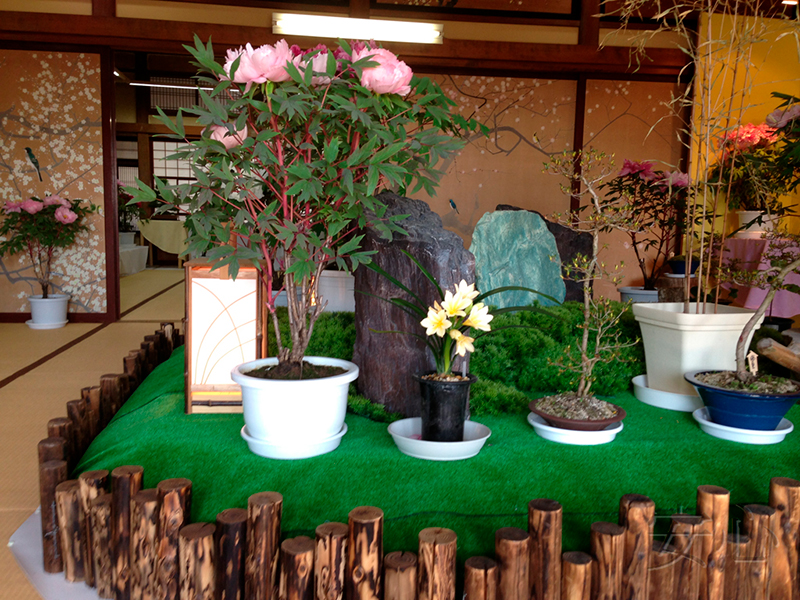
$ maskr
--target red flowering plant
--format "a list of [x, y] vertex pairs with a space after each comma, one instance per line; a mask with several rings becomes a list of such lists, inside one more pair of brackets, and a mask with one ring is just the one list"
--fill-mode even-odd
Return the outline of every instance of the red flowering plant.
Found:
[[649, 161], [637, 162], [625, 159], [618, 176], [599, 187], [605, 194], [608, 212], [614, 214], [616, 221], [625, 224], [619, 228], [628, 235], [647, 290], [654, 290], [656, 282], [663, 272], [672, 254], [676, 239], [681, 233], [690, 190], [689, 176], [679, 171], [654, 170], [654, 163]]
[[120, 232], [133, 232], [135, 223], [146, 220], [147, 215], [146, 210], [147, 204], [143, 202], [131, 202], [134, 196], [126, 192], [123, 184], [118, 184], [117, 196], [118, 198], [118, 227]]
[[36, 280], [40, 286], [43, 298], [47, 298], [51, 288], [51, 265], [59, 249], [67, 248], [73, 244], [78, 234], [89, 229], [84, 218], [98, 208], [94, 204], [82, 205], [82, 200], [71, 201], [56, 195], [49, 195], [41, 199], [34, 197], [23, 200], [6, 202], [3, 208], [3, 219], [0, 225], [0, 257], [22, 253], [26, 253], [31, 262]]
[[[460, 135], [480, 127], [449, 110], [453, 104], [433, 81], [415, 76], [409, 67], [389, 51], [364, 42], [343, 43], [335, 50], [320, 45], [304, 52], [282, 40], [273, 45], [228, 50], [224, 64], [216, 62], [212, 48], [195, 37], [195, 47], [186, 46], [200, 69], [198, 80], [213, 91], [199, 90], [201, 105], [188, 110], [205, 130], [200, 140], [187, 140], [181, 110], [174, 121], [161, 114], [161, 120], [173, 131], [172, 138], [187, 142], [172, 158], [191, 161], [196, 181], [172, 187], [157, 179], [155, 187], [127, 188], [137, 201], [161, 201], [156, 214], [187, 205], [188, 252], [206, 256], [218, 267], [227, 266], [235, 278], [240, 259], [250, 259], [258, 266], [274, 328], [280, 364], [275, 373], [285, 373], [300, 367], [315, 323], [326, 303], [319, 293], [320, 274], [331, 262], [348, 271], [369, 260], [368, 253], [361, 249], [362, 229], [370, 226], [387, 237], [402, 231], [397, 217], [385, 218], [386, 206], [375, 196], [386, 185], [410, 194], [421, 188], [432, 194], [440, 174], [436, 166], [463, 146]], [[278, 293], [286, 290], [291, 346], [281, 336], [274, 304]]]

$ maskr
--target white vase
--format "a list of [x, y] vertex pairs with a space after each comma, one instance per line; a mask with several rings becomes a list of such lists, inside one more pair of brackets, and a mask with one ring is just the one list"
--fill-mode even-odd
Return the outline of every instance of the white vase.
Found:
[[634, 303], [653, 303], [658, 302], [658, 290], [647, 290], [640, 286], [625, 286], [617, 288], [622, 302], [630, 301]]
[[753, 315], [754, 311], [736, 307], [719, 305], [715, 314], [713, 304], [706, 304], [704, 313], [696, 313], [697, 303], [690, 303], [690, 313], [683, 313], [684, 302], [668, 303], [634, 304], [632, 310], [641, 327], [645, 353], [648, 388], [683, 395], [696, 395], [695, 389], [684, 379], [684, 373], [701, 370], [735, 370], [735, 350], [738, 339], [745, 325]]
[[740, 238], [761, 238], [763, 233], [773, 231], [779, 222], [779, 217], [772, 216], [768, 216], [762, 211], [746, 211], [742, 210], [737, 212], [738, 222], [740, 228], [757, 218], [759, 215], [763, 215], [761, 224], [755, 223], [744, 229], [735, 233], [733, 237]]
[[66, 294], [49, 294], [47, 298], [43, 298], [42, 295], [34, 295], [28, 296], [31, 310], [31, 319], [25, 323], [32, 329], [52, 329], [64, 327], [67, 323], [67, 316], [68, 304], [70, 296]]
[[136, 232], [127, 232], [119, 231], [119, 243], [120, 247], [124, 247], [135, 246], [135, 238]]
[[304, 458], [328, 452], [338, 447], [344, 427], [349, 383], [358, 377], [359, 369], [353, 362], [324, 357], [305, 357], [305, 361], [312, 364], [335, 366], [345, 369], [344, 373], [331, 377], [302, 380], [276, 380], [247, 376], [247, 372], [260, 367], [277, 365], [278, 360], [274, 357], [252, 361], [235, 367], [231, 373], [231, 379], [241, 386], [245, 429], [242, 435], [263, 443], [249, 446], [257, 453], [272, 458]]

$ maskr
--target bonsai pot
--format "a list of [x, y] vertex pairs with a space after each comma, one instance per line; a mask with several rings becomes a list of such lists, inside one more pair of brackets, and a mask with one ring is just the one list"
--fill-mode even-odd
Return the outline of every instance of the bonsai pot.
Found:
[[622, 302], [630, 301], [634, 303], [653, 303], [658, 302], [658, 290], [647, 290], [640, 286], [625, 286], [617, 288]]
[[[686, 275], [686, 261], [682, 258], [674, 258], [667, 261], [674, 275]], [[691, 274], [694, 274], [700, 264], [699, 259], [693, 257], [690, 264]]]
[[427, 379], [423, 376], [413, 375], [414, 379], [420, 383], [421, 397], [421, 433], [423, 441], [454, 442], [464, 442], [464, 423], [466, 419], [466, 411], [470, 387], [477, 380], [477, 376], [467, 375], [468, 379], [459, 381], [442, 381]]
[[241, 386], [245, 426], [243, 436], [263, 443], [249, 445], [256, 453], [273, 458], [303, 458], [329, 452], [338, 447], [344, 425], [349, 384], [358, 377], [359, 370], [356, 365], [348, 361], [324, 357], [305, 357], [305, 361], [312, 364], [336, 366], [345, 369], [344, 373], [330, 377], [302, 380], [285, 380], [265, 379], [248, 375], [249, 371], [260, 367], [277, 365], [278, 359], [273, 357], [253, 361], [234, 367], [230, 377]]
[[611, 418], [599, 420], [583, 420], [571, 419], [555, 416], [537, 409], [538, 400], [534, 400], [529, 403], [529, 409], [552, 427], [576, 431], [600, 431], [605, 429], [610, 425], [620, 422], [626, 417], [626, 411], [620, 407], [612, 404], [617, 411], [617, 414]]
[[69, 300], [70, 296], [66, 294], [49, 294], [48, 298], [43, 298], [42, 295], [34, 295], [28, 296], [31, 310], [31, 319], [25, 322], [31, 329], [51, 329], [60, 328], [66, 325], [68, 321], [67, 314]]
[[754, 311], [731, 306], [719, 305], [715, 314], [713, 304], [705, 305], [704, 312], [696, 313], [697, 303], [690, 303], [690, 313], [683, 313], [684, 302], [634, 304], [632, 310], [641, 327], [646, 359], [647, 384], [650, 389], [684, 395], [697, 395], [694, 389], [684, 378], [684, 373], [700, 370], [735, 370], [735, 344]]
[[688, 373], [684, 376], [698, 391], [707, 408], [709, 418], [716, 424], [746, 430], [771, 431], [776, 429], [787, 412], [800, 398], [800, 393], [782, 394], [766, 394], [716, 387], [700, 382], [696, 375], [713, 371], [705, 370]]

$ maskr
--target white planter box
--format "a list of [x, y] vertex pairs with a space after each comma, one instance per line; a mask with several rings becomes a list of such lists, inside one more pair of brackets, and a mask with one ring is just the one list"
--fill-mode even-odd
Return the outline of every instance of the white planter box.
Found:
[[634, 304], [632, 308], [635, 316], [641, 327], [645, 351], [648, 388], [684, 395], [695, 395], [695, 390], [682, 376], [687, 372], [701, 370], [735, 370], [735, 348], [743, 328], [752, 315], [754, 311], [730, 306], [718, 306], [716, 315], [712, 304], [706, 305], [706, 313], [696, 313], [696, 304], [692, 303], [688, 314], [683, 312], [684, 302], [670, 303]]

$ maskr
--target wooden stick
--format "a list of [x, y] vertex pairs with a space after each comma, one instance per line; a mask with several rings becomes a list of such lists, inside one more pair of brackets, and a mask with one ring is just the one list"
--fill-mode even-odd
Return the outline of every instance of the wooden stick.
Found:
[[506, 527], [497, 530], [495, 536], [495, 551], [499, 568], [498, 600], [528, 600], [530, 596], [530, 537], [526, 531], [518, 528]]
[[245, 571], [245, 597], [249, 600], [277, 600], [277, 580], [283, 496], [276, 492], [263, 492], [250, 496], [248, 503], [247, 553]]
[[55, 497], [58, 525], [58, 534], [66, 581], [70, 582], [83, 581], [85, 577], [84, 550], [84, 542], [81, 518], [82, 514], [80, 502], [79, 484], [77, 480], [69, 480], [58, 484], [55, 490]]
[[127, 600], [130, 596], [130, 506], [131, 498], [142, 489], [143, 473], [143, 467], [139, 466], [126, 465], [114, 469], [111, 474], [113, 501], [113, 513], [112, 544], [114, 560], [114, 577], [115, 593], [117, 600]]
[[100, 386], [94, 386], [81, 389], [82, 397], [86, 399], [91, 427], [91, 436], [92, 440], [98, 435], [101, 429], [101, 393]]
[[678, 514], [671, 517], [671, 542], [678, 556], [676, 575], [675, 600], [698, 600], [700, 592], [700, 586], [701, 572], [705, 567], [701, 557], [703, 548], [702, 533], [708, 529], [702, 516]]
[[345, 575], [347, 568], [347, 542], [349, 531], [348, 527], [345, 523], [329, 522], [317, 527], [315, 533], [316, 540], [315, 559], [315, 600], [342, 600], [344, 595]]
[[179, 536], [180, 576], [180, 600], [215, 600], [215, 558], [216, 554], [214, 541], [215, 535], [215, 525], [210, 523], [195, 523], [184, 526], [180, 531]]
[[157, 350], [154, 342], [150, 341], [141, 342], [141, 349], [145, 351], [145, 362], [146, 368], [145, 370], [148, 376], [158, 365], [158, 359]]
[[130, 352], [127, 356], [123, 358], [123, 370], [126, 375], [128, 375], [130, 382], [131, 392], [136, 390], [143, 380], [139, 352], [134, 350]]
[[59, 437], [47, 437], [39, 441], [37, 448], [38, 454], [38, 461], [40, 465], [51, 460], [65, 460], [66, 439]]
[[416, 600], [417, 574], [417, 557], [415, 553], [397, 551], [387, 554], [384, 558], [384, 600]]
[[178, 600], [180, 591], [179, 552], [179, 533], [181, 528], [190, 521], [191, 509], [191, 492], [192, 484], [190, 480], [183, 478], [175, 478], [162, 481], [157, 485], [159, 507], [158, 548], [157, 563], [158, 597], [163, 600]]
[[756, 350], [759, 354], [768, 358], [774, 362], [795, 372], [800, 373], [800, 358], [785, 346], [770, 338], [764, 338], [759, 340], [756, 346]]
[[68, 479], [68, 466], [65, 460], [54, 460], [42, 463], [39, 468], [39, 477], [43, 555], [44, 570], [48, 573], [55, 573], [63, 571], [63, 564], [58, 533], [58, 522], [55, 498], [55, 491], [57, 486]]
[[63, 438], [65, 441], [65, 459], [68, 464], [70, 471], [76, 463], [77, 459], [75, 450], [73, 426], [72, 422], [68, 417], [52, 418], [47, 425], [47, 431], [48, 437]]
[[559, 600], [561, 593], [562, 516], [563, 512], [561, 504], [553, 500], [545, 499], [536, 499], [529, 502], [528, 511], [528, 532], [531, 538], [529, 574], [531, 587], [530, 596], [533, 600]]
[[746, 594], [747, 592], [745, 584], [748, 574], [750, 548], [751, 544], [749, 536], [738, 533], [732, 533], [727, 537], [725, 580], [724, 588], [726, 600], [749, 600]]
[[80, 400], [73, 400], [66, 403], [67, 414], [73, 425], [73, 432], [75, 443], [74, 449], [77, 461], [81, 458], [91, 441], [90, 432], [90, 425], [87, 410], [86, 400]]
[[778, 522], [777, 538], [773, 550], [773, 571], [770, 584], [770, 600], [800, 600], [800, 524], [800, 481], [787, 478], [773, 478], [770, 483], [769, 505], [776, 510]]
[[594, 560], [591, 580], [593, 600], [615, 600], [621, 596], [622, 583], [623, 545], [625, 528], [613, 523], [603, 522], [596, 522], [591, 525], [591, 549]]
[[160, 322], [161, 331], [164, 333], [169, 354], [170, 356], [173, 351], [175, 347], [174, 342], [176, 331], [175, 327], [173, 322]]
[[348, 600], [379, 600], [382, 595], [383, 520], [383, 512], [380, 508], [368, 506], [354, 508], [349, 514], [348, 519], [349, 532], [347, 545], [348, 557], [347, 569], [345, 581], [345, 595]]
[[457, 536], [455, 532], [449, 529], [433, 527], [424, 529], [419, 534], [418, 571], [417, 596], [419, 600], [454, 600], [456, 589], [456, 562]]
[[747, 574], [744, 583], [747, 599], [752, 600], [768, 600], [770, 584], [772, 549], [776, 541], [780, 537], [777, 512], [769, 506], [752, 504], [744, 506], [744, 527], [750, 539]]
[[117, 374], [106, 374], [101, 376], [100, 380], [101, 396], [101, 422], [106, 427], [123, 403], [121, 375]]
[[217, 598], [221, 600], [231, 600], [244, 598], [244, 589], [245, 557], [247, 546], [247, 510], [239, 508], [231, 508], [220, 512], [216, 517], [216, 541], [217, 565], [216, 580]]
[[106, 469], [83, 472], [79, 477], [79, 492], [82, 516], [84, 547], [85, 582], [91, 587], [95, 586], [93, 573], [92, 540], [92, 534], [90, 514], [91, 510], [91, 502], [100, 495], [105, 494], [109, 473]]
[[676, 568], [679, 558], [673, 546], [662, 540], [655, 540], [652, 545], [650, 561], [649, 588], [649, 600], [674, 600]]
[[498, 566], [495, 561], [487, 557], [479, 556], [467, 558], [465, 565], [464, 596], [463, 600], [496, 600], [497, 596], [498, 582]]
[[281, 575], [279, 599], [284, 600], [314, 600], [314, 563], [315, 541], [306, 536], [299, 536], [291, 539], [284, 540], [281, 545]]
[[697, 513], [706, 520], [710, 529], [703, 534], [700, 540], [702, 545], [701, 559], [705, 564], [705, 568], [701, 568], [700, 600], [723, 600], [724, 595], [725, 570], [730, 493], [727, 489], [718, 486], [702, 485], [697, 488]]
[[90, 519], [93, 565], [92, 569], [98, 596], [102, 598], [115, 598], [115, 593], [113, 579], [113, 566], [111, 542], [112, 532], [112, 510], [113, 498], [111, 494], [103, 494], [92, 500], [90, 504]]
[[626, 494], [620, 499], [619, 512], [619, 525], [625, 527], [623, 545], [622, 598], [641, 598], [646, 599], [649, 589], [649, 572], [655, 517], [655, 503], [646, 496], [635, 494]]
[[561, 600], [589, 600], [591, 597], [592, 583], [592, 566], [593, 562], [591, 556], [583, 552], [565, 552], [562, 557], [562, 565]]
[[158, 586], [157, 571], [158, 533], [159, 505], [158, 507], [158, 489], [153, 488], [138, 491], [130, 500], [130, 582], [131, 597], [136, 599], [151, 600], [157, 598]]

